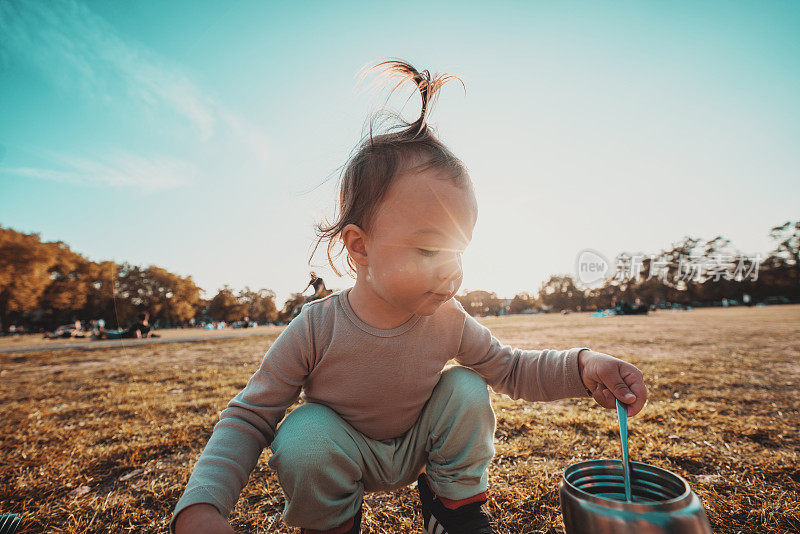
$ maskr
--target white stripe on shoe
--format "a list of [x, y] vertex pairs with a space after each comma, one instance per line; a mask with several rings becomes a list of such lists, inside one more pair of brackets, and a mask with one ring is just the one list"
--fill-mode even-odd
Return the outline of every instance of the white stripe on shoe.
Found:
[[447, 533], [443, 526], [436, 520], [435, 516], [431, 515], [427, 527], [427, 532], [423, 527], [423, 534], [447, 534]]

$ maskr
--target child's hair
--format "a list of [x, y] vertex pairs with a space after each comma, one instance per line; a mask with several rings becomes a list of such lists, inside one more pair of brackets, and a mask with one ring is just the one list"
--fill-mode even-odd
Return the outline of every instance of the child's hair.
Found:
[[[342, 229], [353, 223], [369, 234], [371, 223], [394, 178], [401, 172], [410, 168], [417, 168], [421, 171], [433, 168], [444, 171], [458, 186], [472, 188], [465, 166], [437, 137], [426, 121], [426, 116], [441, 87], [450, 80], [460, 78], [436, 73], [432, 78], [428, 69], [420, 72], [408, 63], [400, 60], [388, 60], [373, 66], [370, 70], [383, 67], [386, 75], [402, 75], [403, 79], [394, 87], [392, 92], [409, 79], [413, 80], [421, 96], [422, 104], [421, 114], [415, 122], [409, 124], [397, 115], [399, 123], [390, 127], [386, 133], [372, 136], [372, 126], [368, 136], [360, 142], [355, 153], [348, 160], [341, 175], [337, 216], [333, 222], [323, 221], [315, 226], [318, 238], [311, 255], [312, 259], [320, 243], [327, 241], [327, 254], [328, 260], [335, 273], [340, 274], [334, 263], [334, 258], [340, 255], [345, 248], [342, 242], [339, 252], [333, 252], [337, 242], [341, 240]], [[356, 268], [348, 255], [347, 260], [348, 270], [353, 274]]]

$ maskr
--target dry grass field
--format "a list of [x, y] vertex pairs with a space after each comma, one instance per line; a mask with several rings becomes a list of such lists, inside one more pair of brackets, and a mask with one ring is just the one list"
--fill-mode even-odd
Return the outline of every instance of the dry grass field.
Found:
[[[22, 513], [22, 532], [165, 532], [169, 516], [211, 431], [227, 401], [244, 386], [277, 332], [266, 332], [261, 336], [86, 351], [69, 350], [0, 355], [0, 402], [3, 425], [0, 437], [0, 512]], [[632, 459], [664, 467], [686, 477], [704, 504], [715, 533], [799, 532], [800, 523], [800, 305], [755, 308], [704, 309], [682, 312], [658, 312], [646, 317], [593, 318], [585, 314], [508, 317], [484, 320], [501, 341], [523, 348], [564, 348], [586, 346], [632, 361], [644, 371], [651, 399], [642, 413], [629, 421]], [[584, 398], [547, 403], [529, 403], [493, 396], [498, 421], [496, 455], [490, 470], [490, 504], [502, 533], [563, 533], [557, 487], [564, 467], [583, 459], [620, 456], [615, 414]], [[281, 522], [282, 495], [275, 476], [267, 466], [268, 448], [262, 456], [230, 519], [238, 532], [296, 532]], [[421, 520], [415, 490], [410, 487], [398, 492], [371, 494], [365, 500], [364, 533], [417, 533]]]

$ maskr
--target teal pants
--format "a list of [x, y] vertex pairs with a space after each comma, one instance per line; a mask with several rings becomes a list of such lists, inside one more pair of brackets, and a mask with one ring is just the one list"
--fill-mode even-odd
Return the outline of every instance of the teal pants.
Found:
[[486, 384], [480, 376], [465, 367], [452, 367], [445, 370], [415, 425], [402, 436], [385, 440], [374, 440], [358, 432], [331, 409], [321, 404], [306, 403], [293, 410], [280, 425], [271, 446], [270, 467], [276, 471], [286, 499], [283, 517], [287, 525], [320, 530], [333, 528], [353, 517], [361, 504], [364, 492], [391, 490], [412, 484], [424, 465], [432, 488], [437, 495], [452, 499], [463, 499], [487, 490], [487, 468], [494, 454], [493, 437], [496, 423]]

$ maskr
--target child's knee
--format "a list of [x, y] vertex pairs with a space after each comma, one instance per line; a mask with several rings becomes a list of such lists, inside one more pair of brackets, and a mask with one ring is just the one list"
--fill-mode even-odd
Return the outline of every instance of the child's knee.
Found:
[[273, 453], [268, 465], [278, 470], [285, 468], [298, 472], [323, 469], [336, 462], [337, 457], [348, 455], [346, 444], [352, 441], [342, 427], [342, 420], [333, 410], [320, 404], [310, 403], [298, 407], [289, 414], [282, 423], [270, 447]]
[[471, 409], [484, 410], [488, 408], [491, 412], [491, 403], [486, 382], [475, 372], [465, 367], [455, 366], [443, 371], [440, 381], [439, 387], [443, 388], [456, 403], [466, 409]]
[[330, 432], [337, 423], [337, 416], [331, 409], [319, 404], [309, 403], [300, 406], [293, 410], [282, 422], [270, 447], [273, 452], [273, 459], [277, 460], [276, 455], [289, 460], [297, 460], [301, 463], [313, 460], [324, 454], [331, 443]]

